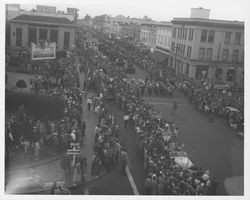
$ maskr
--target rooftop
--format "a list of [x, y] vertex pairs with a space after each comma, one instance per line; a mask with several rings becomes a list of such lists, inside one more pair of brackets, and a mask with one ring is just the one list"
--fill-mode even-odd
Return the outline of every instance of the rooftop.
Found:
[[157, 22], [153, 21], [151, 22], [147, 22], [140, 24], [143, 26], [157, 26], [160, 27], [158, 26], [165, 27], [172, 27], [172, 23], [170, 22]]
[[64, 17], [55, 17], [49, 16], [31, 15], [19, 15], [11, 20], [11, 22], [22, 22], [39, 23], [54, 24], [58, 24], [70, 26], [74, 26], [74, 23], [72, 22], [68, 19]]
[[206, 26], [216, 26], [220, 27], [221, 26], [231, 28], [244, 28], [244, 22], [239, 21], [235, 21], [221, 20], [213, 19], [195, 18], [174, 18], [171, 22], [174, 24], [184, 24], [189, 25]]

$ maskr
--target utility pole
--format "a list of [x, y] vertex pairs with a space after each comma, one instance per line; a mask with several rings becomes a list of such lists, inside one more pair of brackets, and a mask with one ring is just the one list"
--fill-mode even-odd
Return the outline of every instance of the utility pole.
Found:
[[215, 84], [216, 80], [216, 76], [217, 70], [219, 59], [220, 50], [221, 46], [221, 42], [220, 41], [217, 55], [216, 65], [215, 68], [214, 77], [214, 81], [213, 81]]

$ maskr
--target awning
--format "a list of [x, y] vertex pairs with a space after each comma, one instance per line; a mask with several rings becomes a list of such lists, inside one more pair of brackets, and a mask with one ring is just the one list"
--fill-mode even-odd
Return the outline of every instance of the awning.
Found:
[[37, 24], [55, 25], [68, 26], [75, 27], [76, 25], [71, 21], [68, 18], [64, 17], [45, 16], [38, 15], [20, 15], [10, 20], [12, 22], [22, 23]]
[[151, 58], [153, 58], [155, 61], [160, 62], [161, 62], [168, 58], [168, 55], [159, 51], [154, 51], [154, 52], [150, 54]]

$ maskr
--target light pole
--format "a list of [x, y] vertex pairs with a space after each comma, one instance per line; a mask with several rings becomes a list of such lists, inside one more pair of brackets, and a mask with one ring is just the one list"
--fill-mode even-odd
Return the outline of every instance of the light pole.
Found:
[[214, 77], [213, 83], [215, 83], [216, 82], [217, 70], [219, 59], [220, 52], [221, 44], [220, 42], [219, 45], [217, 56], [216, 64], [215, 68]]

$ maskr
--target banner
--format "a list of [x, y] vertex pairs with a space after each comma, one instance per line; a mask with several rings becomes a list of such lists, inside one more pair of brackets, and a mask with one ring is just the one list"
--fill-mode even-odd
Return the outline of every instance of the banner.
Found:
[[33, 60], [51, 59], [55, 59], [56, 57], [56, 43], [42, 42], [40, 42], [36, 44], [32, 43], [31, 58]]

